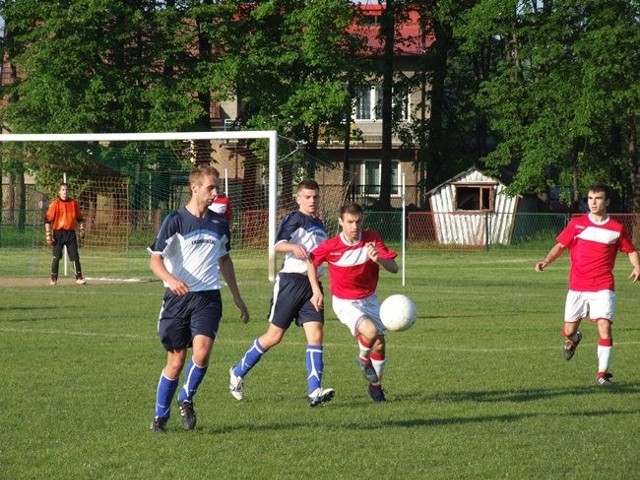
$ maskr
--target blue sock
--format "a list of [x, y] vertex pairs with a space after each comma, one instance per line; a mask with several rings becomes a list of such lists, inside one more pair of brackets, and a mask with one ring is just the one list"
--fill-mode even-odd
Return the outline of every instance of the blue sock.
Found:
[[157, 394], [155, 410], [155, 416], [162, 418], [169, 418], [170, 414], [171, 404], [176, 390], [178, 386], [178, 379], [171, 380], [161, 374], [157, 389]]
[[252, 347], [247, 350], [244, 356], [237, 365], [233, 368], [234, 375], [244, 377], [260, 360], [266, 351], [264, 349], [259, 342], [257, 338], [253, 343]]
[[195, 364], [192, 357], [185, 371], [184, 384], [178, 395], [178, 401], [181, 402], [185, 400], [191, 401], [195, 395], [198, 387], [202, 381], [207, 371], [207, 367], [201, 367]]
[[308, 375], [307, 379], [308, 383], [308, 393], [310, 394], [317, 389], [321, 387], [321, 383], [324, 364], [323, 361], [323, 349], [322, 345], [307, 345], [306, 354], [306, 363]]

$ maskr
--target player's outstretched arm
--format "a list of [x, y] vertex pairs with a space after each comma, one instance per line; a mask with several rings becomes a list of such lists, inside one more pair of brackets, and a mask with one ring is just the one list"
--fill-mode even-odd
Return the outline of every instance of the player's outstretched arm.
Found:
[[379, 258], [377, 263], [389, 272], [394, 274], [398, 273], [399, 269], [399, 267], [395, 259], [381, 259]]
[[629, 277], [635, 284], [640, 278], [640, 255], [638, 251], [634, 251], [628, 254], [628, 256], [630, 261], [633, 266], [633, 269]]
[[546, 256], [544, 260], [537, 262], [535, 268], [536, 271], [541, 272], [545, 269], [558, 258], [561, 256], [565, 248], [563, 244], [557, 243], [549, 252]]
[[233, 261], [229, 255], [225, 255], [219, 259], [220, 272], [228, 286], [233, 298], [235, 304], [240, 311], [241, 315], [241, 321], [246, 324], [250, 319], [249, 311], [241, 296], [237, 283]]

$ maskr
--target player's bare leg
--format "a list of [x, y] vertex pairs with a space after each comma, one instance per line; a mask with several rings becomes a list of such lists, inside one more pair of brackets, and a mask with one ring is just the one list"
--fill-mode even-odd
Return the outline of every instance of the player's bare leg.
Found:
[[564, 344], [563, 349], [563, 355], [567, 361], [571, 359], [574, 356], [576, 349], [582, 338], [582, 333], [578, 329], [580, 324], [580, 320], [574, 322], [565, 322], [564, 327], [563, 334], [567, 339]]

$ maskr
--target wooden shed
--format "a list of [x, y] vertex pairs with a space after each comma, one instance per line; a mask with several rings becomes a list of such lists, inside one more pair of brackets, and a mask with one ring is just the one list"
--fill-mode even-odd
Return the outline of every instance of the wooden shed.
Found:
[[485, 246], [489, 244], [510, 244], [519, 200], [519, 196], [508, 196], [503, 193], [506, 186], [500, 180], [486, 175], [474, 166], [458, 174], [442, 184], [427, 192], [435, 229], [437, 243], [474, 246]]

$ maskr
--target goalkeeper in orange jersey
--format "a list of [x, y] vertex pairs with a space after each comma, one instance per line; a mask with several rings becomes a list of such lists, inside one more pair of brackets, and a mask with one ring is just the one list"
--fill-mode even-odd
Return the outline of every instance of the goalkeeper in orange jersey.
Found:
[[47, 245], [52, 246], [53, 254], [50, 283], [53, 287], [57, 284], [60, 261], [63, 247], [67, 247], [67, 252], [74, 267], [76, 284], [82, 285], [86, 283], [83, 277], [79, 254], [76, 226], [78, 226], [80, 237], [84, 235], [84, 228], [83, 217], [77, 201], [69, 197], [70, 187], [68, 183], [61, 183], [59, 191], [59, 197], [50, 203], [45, 216], [45, 238]]

